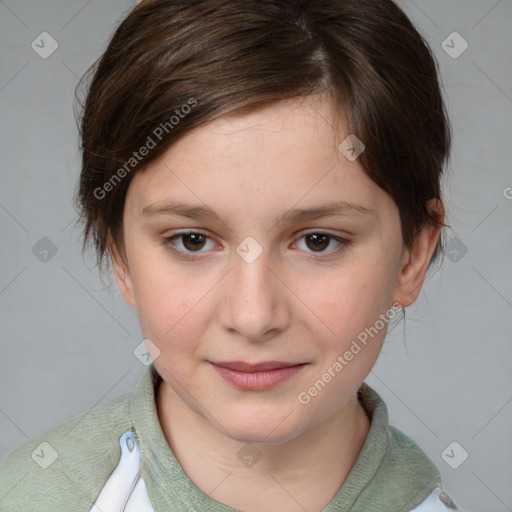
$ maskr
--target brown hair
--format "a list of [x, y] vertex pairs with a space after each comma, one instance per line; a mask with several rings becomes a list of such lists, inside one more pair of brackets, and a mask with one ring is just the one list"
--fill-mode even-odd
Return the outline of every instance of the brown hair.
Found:
[[[392, 197], [399, 209], [405, 247], [410, 247], [423, 225], [445, 225], [427, 203], [432, 198], [440, 199], [441, 174], [450, 152], [451, 130], [438, 79], [438, 64], [427, 43], [398, 6], [392, 0], [188, 0], [144, 0], [132, 10], [117, 28], [106, 50], [84, 75], [77, 89], [92, 75], [80, 121], [82, 171], [74, 199], [84, 228], [83, 251], [92, 236], [100, 269], [108, 246], [109, 233], [123, 255], [122, 217], [127, 189], [134, 175], [159, 156], [174, 142], [191, 130], [228, 113], [250, 109], [276, 101], [326, 92], [347, 133], [355, 134], [367, 147], [357, 160], [369, 177]], [[436, 260], [442, 250], [441, 237], [430, 263]], [[133, 153], [152, 146], [142, 157]]]

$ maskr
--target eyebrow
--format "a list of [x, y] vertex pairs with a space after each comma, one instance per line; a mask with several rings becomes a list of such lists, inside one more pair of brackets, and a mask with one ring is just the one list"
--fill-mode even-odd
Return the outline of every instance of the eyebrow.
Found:
[[[331, 216], [346, 217], [352, 217], [375, 216], [376, 211], [367, 206], [345, 201], [336, 201], [309, 208], [295, 208], [285, 212], [281, 219], [288, 218], [289, 221], [309, 221]], [[222, 222], [220, 215], [209, 207], [185, 203], [168, 201], [169, 202], [157, 203], [151, 204], [143, 209], [142, 216], [167, 215], [171, 215], [185, 217], [193, 219], [204, 219], [213, 218]]]

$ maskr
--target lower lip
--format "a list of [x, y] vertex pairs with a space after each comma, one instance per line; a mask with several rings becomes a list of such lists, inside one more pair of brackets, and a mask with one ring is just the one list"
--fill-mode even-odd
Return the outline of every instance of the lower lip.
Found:
[[243, 372], [220, 366], [213, 364], [213, 366], [219, 375], [228, 382], [239, 388], [246, 390], [263, 390], [272, 388], [289, 379], [299, 372], [305, 364], [271, 370], [255, 372]]

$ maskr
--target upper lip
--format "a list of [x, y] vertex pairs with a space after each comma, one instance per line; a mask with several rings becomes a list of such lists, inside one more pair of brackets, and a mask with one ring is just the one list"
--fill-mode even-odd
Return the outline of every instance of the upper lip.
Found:
[[305, 363], [284, 362], [280, 361], [269, 361], [253, 364], [248, 363], [241, 361], [234, 361], [226, 362], [220, 361], [222, 362], [211, 362], [215, 365], [231, 369], [231, 370], [245, 372], [249, 373], [253, 372], [257, 372], [273, 370], [281, 368], [285, 368], [300, 365]]

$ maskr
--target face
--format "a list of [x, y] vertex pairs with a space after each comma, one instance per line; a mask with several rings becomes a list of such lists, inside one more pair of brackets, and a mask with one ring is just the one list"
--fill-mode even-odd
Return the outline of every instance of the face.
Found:
[[349, 161], [337, 146], [348, 134], [335, 134], [331, 125], [331, 107], [321, 96], [277, 103], [247, 114], [223, 117], [188, 133], [157, 160], [134, 176], [127, 193], [123, 222], [125, 261], [113, 252], [116, 279], [126, 301], [137, 308], [144, 338], [149, 339], [160, 351], [154, 363], [170, 392], [222, 432], [240, 441], [279, 443], [296, 437], [345, 409], [378, 357], [395, 300], [406, 306], [416, 298], [436, 237], [426, 238], [416, 253], [403, 249], [399, 212], [391, 198], [364, 174], [357, 160]]

